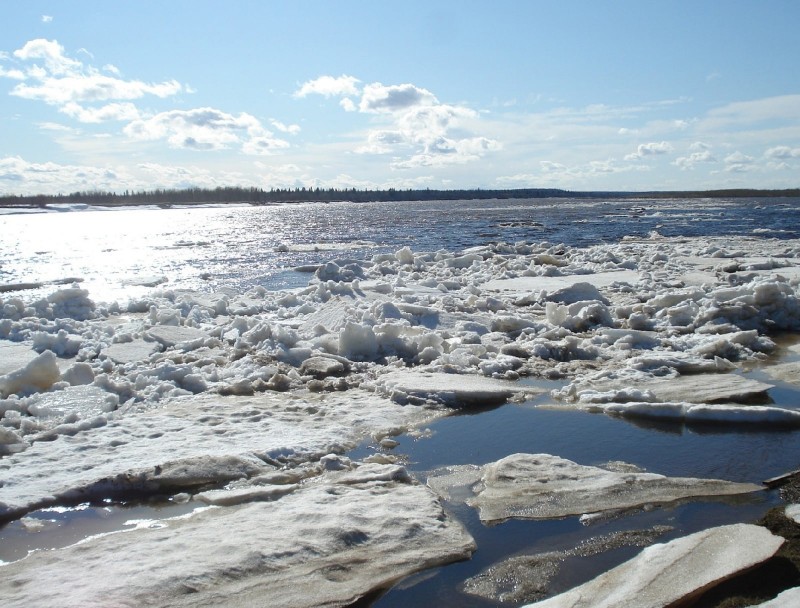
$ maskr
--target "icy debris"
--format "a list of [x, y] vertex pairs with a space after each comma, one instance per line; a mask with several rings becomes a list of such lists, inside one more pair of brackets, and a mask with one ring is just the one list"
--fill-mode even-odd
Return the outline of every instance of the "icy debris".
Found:
[[618, 532], [588, 539], [576, 547], [531, 555], [521, 555], [510, 558], [492, 566], [465, 581], [463, 588], [465, 592], [497, 602], [512, 602], [516, 604], [541, 599], [549, 595], [550, 583], [561, 570], [570, 567], [567, 561], [595, 555], [623, 547], [635, 546], [642, 547], [653, 544], [658, 537], [670, 531], [671, 527], [657, 526], [650, 529]]
[[0, 376], [0, 397], [5, 398], [13, 394], [25, 395], [47, 390], [61, 378], [55, 354], [50, 351], [44, 351], [43, 353], [31, 360], [23, 367]]
[[791, 519], [800, 525], [800, 504], [792, 504], [787, 506], [785, 510], [785, 514], [787, 518]]
[[209, 336], [204, 331], [190, 327], [163, 325], [159, 325], [150, 328], [145, 334], [163, 346], [169, 348], [177, 346], [183, 347], [184, 350], [192, 350], [202, 345]]
[[131, 531], [89, 538], [80, 544], [58, 550], [35, 553], [21, 561], [3, 566], [0, 593], [8, 605], [92, 605], [103, 604], [167, 606], [226, 605], [253, 605], [269, 598], [270, 605], [300, 607], [351, 605], [366, 594], [381, 589], [414, 572], [469, 557], [476, 545], [463, 528], [446, 515], [435, 496], [425, 487], [385, 473], [393, 466], [369, 465], [357, 481], [347, 477], [350, 473], [331, 473], [271, 501], [197, 511], [190, 516], [165, 520], [157, 527], [141, 527]]
[[758, 485], [709, 479], [685, 478], [671, 478], [651, 473], [618, 473], [595, 467], [584, 466], [568, 460], [547, 454], [515, 454], [484, 466], [481, 482], [476, 486], [476, 495], [466, 502], [478, 509], [481, 522], [497, 522], [511, 518], [534, 519], [548, 519], [595, 512], [631, 508], [653, 503], [671, 502], [690, 497], [727, 495], [753, 492], [763, 489]]
[[646, 548], [634, 558], [582, 585], [559, 595], [528, 606], [540, 608], [615, 608], [623, 606], [642, 608], [671, 606], [725, 581], [738, 573], [761, 563], [773, 556], [785, 541], [765, 528], [747, 524], [734, 524], [710, 529]]
[[800, 606], [800, 587], [796, 587], [784, 591], [771, 600], [756, 605], [752, 608], [789, 608], [793, 606]]

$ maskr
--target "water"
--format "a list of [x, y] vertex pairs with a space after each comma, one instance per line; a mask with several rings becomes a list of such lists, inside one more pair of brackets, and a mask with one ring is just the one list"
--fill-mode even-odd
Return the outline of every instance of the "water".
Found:
[[[580, 246], [657, 232], [663, 235], [800, 238], [800, 198], [780, 199], [627, 201], [567, 200], [300, 204], [269, 207], [248, 206], [112, 210], [0, 215], [0, 285], [80, 279], [95, 301], [124, 300], [147, 293], [154, 278], [164, 277], [166, 288], [203, 290], [294, 287], [306, 284], [309, 275], [293, 271], [296, 266], [318, 264], [333, 258], [363, 258], [409, 245], [414, 251], [457, 250], [491, 242], [544, 241]], [[432, 436], [423, 438], [401, 437], [392, 452], [405, 458], [412, 473], [424, 482], [428, 471], [445, 465], [487, 463], [516, 452], [551, 453], [591, 466], [618, 459], [664, 475], [710, 477], [755, 483], [800, 466], [800, 431], [706, 427], [667, 423], [636, 423], [600, 415], [541, 408], [551, 400], [546, 394], [533, 401], [442, 419], [431, 425]], [[420, 573], [373, 600], [373, 606], [497, 606], [494, 602], [462, 593], [463, 580], [510, 556], [570, 548], [588, 537], [664, 524], [674, 528], [662, 541], [726, 522], [753, 521], [782, 500], [776, 490], [745, 497], [690, 502], [635, 512], [587, 527], [575, 517], [546, 522], [510, 521], [490, 528], [480, 523], [474, 510], [459, 502], [446, 503], [446, 508], [470, 530], [479, 546], [472, 560]], [[57, 531], [30, 535], [16, 522], [4, 528], [0, 559], [16, 559], [30, 549], [63, 546], [88, 535], [130, 527], [129, 520], [165, 517], [194, 507], [155, 505], [97, 505], [63, 513], [43, 512], [31, 514]], [[622, 548], [595, 557], [571, 560], [554, 582], [554, 591], [578, 584], [634, 555], [639, 548]], [[795, 387], [771, 381], [770, 402], [783, 407], [798, 407], [800, 392]], [[5, 298], [21, 295], [28, 299], [52, 292], [53, 284], [1, 295]], [[743, 369], [745, 376], [765, 380], [759, 364]], [[351, 454], [357, 458], [379, 449], [366, 444]], [[780, 351], [770, 363], [790, 359], [790, 351]], [[561, 383], [533, 380], [550, 390]]]
[[[543, 241], [579, 246], [615, 241], [625, 236], [645, 236], [656, 229], [663, 236], [734, 235], [760, 235], [791, 239], [800, 235], [800, 198], [695, 200], [577, 200], [559, 199], [376, 203], [290, 204], [278, 206], [210, 206], [186, 208], [137, 208], [0, 215], [0, 285], [81, 279], [95, 301], [126, 301], [146, 293], [153, 279], [163, 279], [166, 288], [210, 291], [226, 288], [242, 291], [255, 286], [278, 288], [304, 286], [309, 277], [291, 269], [339, 258], [363, 258], [409, 245], [414, 251], [457, 250], [490, 242]], [[26, 298], [47, 296], [54, 286], [48, 285], [24, 293]]]

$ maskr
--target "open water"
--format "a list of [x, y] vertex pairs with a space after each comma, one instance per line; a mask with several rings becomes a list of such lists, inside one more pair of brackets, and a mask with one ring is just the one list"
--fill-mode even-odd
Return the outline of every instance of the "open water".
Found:
[[[240, 291], [260, 285], [271, 289], [304, 286], [309, 276], [292, 271], [298, 266], [318, 264], [336, 258], [363, 258], [409, 245], [414, 251], [458, 250], [491, 242], [544, 241], [580, 246], [616, 241], [625, 236], [646, 236], [654, 230], [665, 236], [731, 235], [794, 238], [800, 235], [800, 198], [764, 199], [576, 200], [558, 199], [374, 203], [289, 204], [276, 206], [218, 206], [76, 210], [68, 207], [48, 212], [0, 214], [0, 286], [26, 284], [30, 287], [49, 282], [79, 279], [95, 301], [124, 301], [147, 291], [153, 283], [162, 282], [165, 288], [211, 290], [229, 288]], [[52, 284], [30, 290], [26, 297], [44, 296], [53, 291]]]

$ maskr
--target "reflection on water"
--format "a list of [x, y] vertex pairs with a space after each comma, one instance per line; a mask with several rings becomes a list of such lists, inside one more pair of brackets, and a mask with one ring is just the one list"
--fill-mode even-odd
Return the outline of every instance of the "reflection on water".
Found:
[[[547, 241], [579, 246], [617, 240], [627, 235], [643, 237], [655, 230], [666, 236], [752, 235], [756, 225], [760, 235], [789, 239], [800, 234], [800, 199], [772, 199], [625, 201], [543, 199], [537, 200], [303, 204], [155, 209], [84, 210], [61, 213], [0, 214], [0, 285], [50, 281], [72, 277], [81, 278], [95, 301], [123, 300], [141, 295], [149, 289], [136, 283], [163, 276], [167, 288], [213, 290], [228, 287], [241, 291], [260, 284], [268, 288], [292, 287], [306, 282], [308, 276], [291, 274], [291, 268], [339, 258], [366, 258], [410, 244], [415, 251], [457, 250], [494, 241]], [[42, 297], [55, 289], [50, 286], [26, 295]]]

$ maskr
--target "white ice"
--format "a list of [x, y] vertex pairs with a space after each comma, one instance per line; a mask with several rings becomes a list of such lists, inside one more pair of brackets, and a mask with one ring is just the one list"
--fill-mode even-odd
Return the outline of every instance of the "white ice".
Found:
[[527, 606], [542, 608], [658, 608], [675, 605], [701, 591], [723, 582], [738, 573], [761, 563], [773, 556], [784, 542], [783, 538], [771, 534], [766, 528], [747, 524], [735, 524], [706, 530], [662, 544], [647, 547], [636, 557], [578, 587], [559, 595]]

